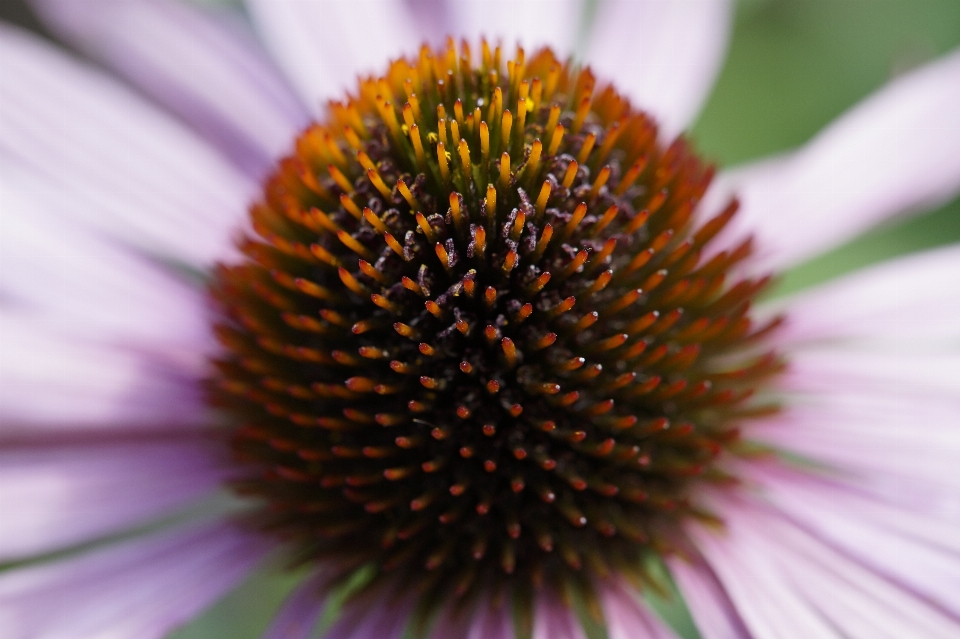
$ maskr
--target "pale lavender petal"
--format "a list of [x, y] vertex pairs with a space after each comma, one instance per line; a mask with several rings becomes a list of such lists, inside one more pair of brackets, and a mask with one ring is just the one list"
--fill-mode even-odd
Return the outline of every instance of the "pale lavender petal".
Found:
[[0, 180], [0, 192], [4, 205], [2, 213], [3, 232], [0, 236], [0, 296], [6, 308], [34, 317], [37, 324], [58, 335], [70, 335], [93, 342], [145, 351], [150, 349], [169, 361], [177, 353], [199, 377], [203, 369], [203, 356], [211, 351], [214, 341], [209, 328], [206, 294], [198, 287], [189, 285], [154, 263], [121, 248], [75, 223], [82, 214], [76, 200], [70, 199], [61, 207], [46, 206], [34, 196], [43, 192], [43, 185], [11, 167], [4, 167]]
[[3, 355], [0, 359], [0, 413], [4, 437], [34, 436], [44, 433], [80, 432], [103, 430], [142, 432], [199, 426], [210, 422], [203, 394], [194, 371], [185, 374], [183, 362], [129, 349], [82, 342], [76, 338], [58, 336], [38, 323], [35, 317], [3, 311], [0, 315], [0, 330], [3, 336]]
[[0, 510], [4, 515], [0, 528], [0, 561], [10, 561], [95, 539], [178, 511], [202, 497], [213, 493], [226, 476], [226, 447], [223, 442], [197, 436], [185, 436], [117, 441], [94, 438], [84, 441], [64, 442], [61, 437], [48, 442], [20, 443], [0, 440]]
[[[694, 539], [730, 597], [751, 634], [762, 638], [797, 639], [812, 637], [820, 639], [843, 639], [840, 635], [824, 621], [820, 615], [798, 596], [793, 587], [767, 558], [757, 553], [756, 549], [745, 544], [739, 528], [720, 533], [691, 526]], [[725, 503], [724, 516], [728, 518], [730, 505]]]
[[781, 412], [754, 424], [749, 432], [751, 437], [806, 456], [838, 469], [865, 485], [881, 485], [897, 494], [908, 489], [912, 495], [925, 494], [932, 502], [960, 488], [958, 474], [950, 470], [960, 458], [960, 431], [951, 426], [960, 422], [960, 354], [954, 349], [936, 349], [906, 353], [897, 351], [873, 352], [835, 348], [797, 351], [791, 355], [791, 364], [778, 386], [790, 397]]
[[290, 593], [273, 619], [261, 639], [311, 639], [315, 628], [326, 604], [326, 594], [327, 578], [322, 572], [306, 579]]
[[510, 611], [503, 606], [498, 609], [488, 608], [479, 611], [465, 638], [466, 639], [514, 639], [513, 617]]
[[741, 211], [724, 234], [730, 237], [754, 233], [758, 243], [757, 266], [777, 269], [801, 261], [842, 242], [880, 222], [902, 213], [921, 212], [953, 198], [960, 190], [960, 117], [960, 49], [896, 80], [847, 112], [795, 153], [721, 175], [709, 192], [702, 209], [708, 212], [724, 206], [732, 193], [736, 193], [742, 202]]
[[489, 606], [478, 611], [466, 639], [513, 639], [515, 635], [513, 627], [513, 616], [505, 604], [497, 608]]
[[751, 426], [750, 437], [812, 459], [855, 476], [861, 475], [887, 477], [893, 482], [920, 482], [943, 491], [960, 491], [960, 474], [955, 472], [960, 454], [960, 430], [951, 426], [960, 422], [960, 402], [948, 399], [875, 392], [859, 392], [852, 390], [842, 394], [821, 394], [795, 398], [779, 413]]
[[409, 599], [394, 597], [372, 601], [369, 597], [363, 600], [358, 600], [346, 606], [334, 626], [322, 638], [327, 639], [396, 639], [402, 636], [410, 620], [413, 608]]
[[442, 44], [445, 39], [450, 32], [454, 23], [453, 15], [456, 10], [455, 4], [449, 0], [400, 0], [408, 14], [412, 15], [418, 31], [423, 41], [427, 42], [434, 46]]
[[0, 50], [4, 72], [4, 98], [0, 105], [0, 154], [5, 166], [14, 166], [38, 176], [43, 188], [36, 194], [38, 201], [76, 213], [76, 223], [149, 254], [201, 268], [236, 254], [232, 238], [245, 219], [246, 208], [259, 189], [256, 183], [241, 174], [206, 142], [108, 77], [71, 59], [37, 37], [3, 26]]
[[[947, 340], [958, 334], [955, 319], [960, 308], [952, 281], [960, 260], [960, 251], [947, 249], [892, 262], [845, 278], [798, 298], [784, 333], [793, 360], [778, 385], [788, 398], [782, 411], [752, 425], [749, 436], [829, 465], [857, 478], [864, 484], [875, 485], [881, 477], [885, 488], [897, 491], [909, 486], [921, 486], [915, 494], [940, 495], [960, 491], [960, 476], [954, 471], [960, 455], [960, 430], [951, 426], [960, 422], [960, 351]], [[866, 346], [854, 342], [853, 337], [873, 338]]]
[[608, 639], [676, 639], [677, 635], [658, 618], [639, 598], [629, 585], [622, 583], [607, 583], [601, 594], [601, 601], [603, 606]]
[[186, 526], [114, 544], [71, 558], [30, 567], [7, 570], [0, 574], [0, 624], [8, 639], [91, 639], [115, 638], [160, 639], [240, 583], [264, 556], [270, 546], [264, 538], [223, 523]]
[[789, 365], [785, 373], [777, 379], [777, 386], [794, 394], [833, 394], [873, 392], [881, 394], [897, 394], [919, 399], [930, 397], [939, 401], [947, 398], [960, 399], [960, 349], [933, 348], [925, 350], [892, 350], [843, 348], [835, 344], [817, 348], [795, 349], [790, 354]]
[[482, 36], [492, 43], [501, 43], [507, 55], [512, 57], [516, 44], [522, 45], [529, 54], [544, 46], [551, 46], [560, 59], [564, 59], [573, 54], [582, 25], [585, 9], [583, 0], [455, 0], [450, 3], [454, 16], [454, 28], [450, 36], [467, 38], [471, 42], [478, 42]]
[[[763, 635], [766, 631], [761, 629], [777, 614], [782, 622], [776, 627], [792, 629], [786, 637], [835, 636], [856, 639], [914, 636], [948, 639], [960, 631], [958, 620], [916, 594], [903, 584], [889, 579], [796, 525], [759, 504], [728, 498], [716, 503], [722, 510], [727, 528], [725, 536], [691, 526], [695, 539], [754, 632]], [[875, 552], [883, 552], [882, 547], [875, 547]]]
[[786, 310], [787, 323], [779, 337], [781, 343], [795, 345], [812, 342], [844, 341], [888, 344], [920, 343], [943, 344], [960, 338], [960, 288], [957, 284], [960, 268], [960, 246], [954, 245], [945, 248], [928, 251], [889, 261], [840, 278], [772, 305], [766, 310]]
[[868, 484], [826, 475], [817, 476], [770, 465], [747, 468], [744, 475], [761, 484], [764, 498], [803, 528], [883, 576], [947, 611], [955, 620], [960, 621], [960, 537], [957, 532], [960, 521], [960, 500], [951, 494], [939, 503], [931, 499], [933, 491], [920, 486], [898, 491], [876, 491]]
[[705, 562], [690, 563], [683, 559], [674, 557], [666, 559], [669, 568], [700, 633], [704, 639], [751, 639], [752, 635], [746, 628], [735, 606], [721, 584]]
[[533, 639], [587, 639], [582, 626], [573, 610], [564, 605], [554, 593], [541, 592], [536, 598], [535, 604], [534, 617]]
[[584, 60], [602, 76], [614, 80], [617, 86], [629, 96], [634, 106], [653, 114], [667, 139], [671, 139], [692, 123], [706, 99], [722, 66], [732, 25], [733, 3], [727, 0], [606, 0], [599, 3], [595, 26]]
[[514, 639], [513, 616], [508, 603], [502, 600], [495, 603], [486, 599], [482, 599], [475, 606], [473, 610], [450, 606], [441, 614], [431, 631], [430, 639], [449, 639], [454, 637], [465, 639]]
[[306, 111], [236, 12], [227, 10], [201, 9], [173, 0], [33, 0], [39, 13], [56, 33], [123, 76], [156, 101], [175, 113], [221, 150], [243, 170], [259, 180], [280, 154], [289, 152], [295, 135], [309, 122]]
[[325, 100], [340, 98], [345, 91], [355, 92], [358, 74], [382, 73], [391, 58], [415, 53], [426, 36], [447, 35], [425, 33], [428, 21], [418, 22], [401, 0], [246, 0], [247, 7], [264, 40], [311, 108], [318, 114]]

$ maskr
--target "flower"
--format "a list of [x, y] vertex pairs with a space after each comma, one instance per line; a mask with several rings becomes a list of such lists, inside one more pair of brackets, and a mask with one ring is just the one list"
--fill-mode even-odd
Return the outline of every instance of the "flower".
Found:
[[[4, 27], [5, 98], [0, 108], [4, 204], [2, 471], [4, 522], [0, 554], [9, 566], [0, 576], [3, 620], [15, 637], [161, 636], [228, 590], [281, 544], [235, 521], [247, 502], [201, 501], [225, 483], [248, 479], [247, 467], [231, 460], [219, 429], [225, 416], [209, 408], [204, 387], [210, 359], [223, 357], [210, 331], [212, 313], [202, 286], [215, 261], [237, 265], [236, 231], [268, 239], [261, 228], [245, 229], [243, 211], [260, 198], [258, 185], [311, 119], [303, 105], [338, 93], [354, 76], [438, 33], [491, 33], [569, 51], [577, 36], [575, 2], [549, 12], [536, 2], [512, 3], [510, 14], [483, 3], [413, 4], [413, 22], [403, 4], [250, 2], [264, 39], [304, 99], [298, 99], [242, 27], [176, 4], [141, 0], [89, 4], [46, 0], [38, 5], [60, 32], [179, 117], [179, 122], [94, 69], [23, 33]], [[790, 364], [769, 387], [780, 399], [781, 410], [744, 422], [744, 441], [762, 445], [725, 454], [715, 463], [739, 485], [695, 484], [691, 497], [717, 518], [683, 518], [680, 549], [665, 560], [704, 636], [952, 636], [958, 629], [955, 478], [958, 363], [955, 347], [960, 301], [951, 282], [960, 254], [954, 246], [890, 262], [757, 309], [762, 316], [788, 318], [771, 342]], [[724, 248], [751, 232], [758, 250], [731, 272], [734, 279], [781, 268], [893, 215], [944, 200], [960, 190], [959, 128], [953, 115], [960, 100], [960, 54], [955, 53], [890, 84], [794, 154], [721, 175], [698, 208], [703, 221], [721, 210], [735, 191], [743, 207], [712, 244]], [[585, 57], [660, 121], [667, 140], [691, 120], [720, 61], [727, 10], [722, 2], [688, 14], [682, 5], [625, 2], [606, 5], [595, 18], [599, 38], [586, 47]], [[387, 598], [376, 591], [349, 601], [330, 637], [400, 637], [418, 601], [406, 590]], [[626, 581], [627, 568], [593, 584], [610, 637], [672, 635]], [[436, 637], [511, 637], [514, 630], [493, 589], [483, 589], [477, 607], [460, 614], [446, 602], [430, 631]], [[327, 589], [329, 558], [289, 597], [267, 637], [309, 636]], [[530, 597], [528, 613], [537, 637], [583, 637], [576, 614], [546, 587]], [[638, 25], [648, 24], [633, 66], [621, 58]]]

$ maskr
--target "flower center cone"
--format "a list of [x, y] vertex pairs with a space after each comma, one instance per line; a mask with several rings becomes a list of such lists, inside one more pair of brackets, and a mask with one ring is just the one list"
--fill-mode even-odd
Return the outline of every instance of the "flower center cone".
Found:
[[763, 341], [777, 322], [758, 325], [750, 319], [751, 302], [769, 281], [731, 276], [731, 269], [751, 254], [750, 240], [718, 249], [708, 245], [737, 211], [735, 201], [713, 219], [700, 219], [695, 208], [714, 175], [682, 139], [663, 145], [653, 121], [610, 86], [599, 86], [591, 72], [560, 61], [548, 50], [506, 61], [484, 42], [477, 60], [469, 47], [422, 48], [418, 57], [393, 62], [384, 77], [360, 80], [355, 96], [330, 104], [326, 120], [307, 129], [267, 182], [261, 199], [251, 210], [253, 234], [241, 242], [247, 261], [219, 268], [212, 290], [220, 310], [217, 332], [224, 349], [210, 399], [230, 416], [236, 462], [245, 475], [234, 487], [264, 504], [252, 523], [286, 539], [296, 562], [321, 564], [335, 583], [364, 570], [366, 589], [397, 588], [415, 592], [424, 615], [446, 602], [498, 591], [527, 607], [537, 589], [547, 588], [594, 603], [598, 581], [615, 574], [644, 583], [650, 556], [684, 549], [683, 520], [714, 517], [696, 503], [696, 486], [731, 480], [714, 462], [722, 452], [738, 452], [739, 424], [758, 409], [748, 399], [782, 364]]

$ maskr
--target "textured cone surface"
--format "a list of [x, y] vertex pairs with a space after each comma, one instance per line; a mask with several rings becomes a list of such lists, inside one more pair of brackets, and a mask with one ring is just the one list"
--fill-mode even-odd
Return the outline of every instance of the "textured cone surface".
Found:
[[719, 453], [736, 447], [738, 422], [754, 411], [744, 401], [780, 364], [757, 343], [771, 327], [752, 325], [748, 307], [766, 280], [728, 280], [728, 270], [751, 253], [748, 241], [724, 250], [706, 246], [735, 212], [735, 203], [713, 219], [696, 221], [694, 209], [713, 175], [680, 140], [663, 147], [653, 122], [610, 87], [597, 87], [591, 72], [560, 62], [548, 51], [504, 63], [499, 50], [450, 47], [392, 63], [385, 77], [361, 81], [356, 96], [330, 106], [327, 120], [307, 129], [267, 183], [262, 201], [251, 209], [254, 234], [241, 244], [248, 262], [219, 268], [213, 291], [222, 313], [217, 329], [226, 354], [218, 360], [212, 400], [233, 416], [236, 462], [248, 471], [236, 490], [265, 500], [258, 523], [288, 540], [301, 561], [317, 561], [342, 578], [366, 566], [373, 586], [394, 575], [421, 594], [422, 606], [505, 587], [521, 598], [542, 585], [589, 593], [597, 579], [613, 573], [642, 578], [645, 555], [683, 544], [679, 525], [686, 516], [705, 516], [691, 499], [691, 486], [727, 479], [711, 465]]

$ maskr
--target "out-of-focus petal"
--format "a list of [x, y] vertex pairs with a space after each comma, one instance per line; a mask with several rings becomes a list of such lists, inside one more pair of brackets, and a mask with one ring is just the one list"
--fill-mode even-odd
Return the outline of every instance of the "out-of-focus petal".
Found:
[[4, 98], [0, 104], [0, 155], [6, 166], [14, 166], [37, 175], [43, 186], [37, 199], [76, 214], [75, 222], [151, 255], [172, 259], [200, 268], [235, 254], [231, 238], [244, 219], [244, 211], [259, 188], [196, 135], [109, 78], [67, 57], [35, 36], [3, 26], [0, 50], [4, 72]]
[[34, 316], [3, 311], [0, 315], [3, 353], [0, 362], [0, 418], [5, 437], [35, 436], [40, 434], [105, 430], [141, 432], [197, 427], [209, 419], [202, 392], [194, 371], [185, 373], [180, 362], [166, 361], [152, 354], [148, 357], [134, 350], [81, 341], [74, 337], [59, 336], [37, 322]]
[[451, 606], [442, 612], [439, 619], [431, 630], [430, 639], [447, 639], [454, 637], [465, 639], [514, 639], [513, 620], [512, 612], [506, 602], [501, 601], [497, 606], [490, 601], [480, 600], [472, 610]]
[[660, 124], [662, 131], [669, 140], [692, 123], [704, 102], [723, 64], [731, 27], [733, 8], [730, 0], [605, 0], [599, 3], [596, 21], [584, 60], [602, 76], [614, 80], [617, 87], [626, 93], [636, 107], [652, 113]]
[[[798, 352], [798, 370], [788, 372], [783, 383], [790, 396], [781, 411], [753, 424], [749, 431], [752, 438], [812, 459], [860, 481], [862, 485], [882, 485], [898, 491], [909, 486], [922, 485], [923, 489], [917, 492], [935, 500], [940, 496], [960, 492], [960, 476], [955, 471], [960, 454], [960, 429], [953, 427], [960, 422], [960, 396], [956, 389], [960, 360], [956, 353], [918, 353], [910, 357], [863, 355], [852, 349], [837, 352], [834, 360], [844, 354], [846, 361], [838, 365], [829, 358], [812, 358]], [[945, 378], [938, 383], [934, 379], [938, 374]], [[929, 364], [930, 371], [923, 371], [924, 363]]]
[[324, 635], [324, 639], [396, 639], [402, 636], [409, 622], [412, 609], [410, 600], [399, 597], [389, 597], [385, 599], [368, 599], [356, 600], [346, 606], [334, 626]]
[[947, 611], [960, 625], [960, 538], [956, 533], [960, 520], [960, 503], [955, 494], [944, 494], [918, 486], [901, 485], [899, 490], [878, 490], [867, 482], [851, 481], [841, 477], [818, 476], [769, 464], [747, 469], [743, 476], [761, 483], [764, 498], [800, 526], [881, 574]]
[[956, 474], [957, 460], [960, 455], [960, 437], [944, 425], [956, 424], [959, 413], [956, 403], [937, 402], [922, 406], [896, 398], [869, 396], [852, 396], [814, 403], [810, 406], [792, 407], [782, 415], [768, 420], [763, 426], [753, 429], [751, 435], [760, 441], [850, 473], [885, 475], [891, 481], [897, 479], [906, 484], [919, 482], [944, 492], [960, 490], [960, 479]]
[[80, 543], [123, 530], [177, 511], [214, 491], [225, 476], [222, 443], [195, 436], [181, 436], [176, 438], [134, 439], [127, 441], [105, 441], [101, 438], [63, 443], [59, 440], [18, 444], [5, 441], [0, 449], [0, 511], [4, 514], [0, 529], [0, 561], [10, 561]]
[[177, 352], [184, 363], [191, 362], [198, 375], [214, 341], [209, 329], [206, 313], [207, 300], [203, 291], [176, 278], [160, 266], [130, 252], [76, 224], [86, 212], [78, 209], [84, 203], [68, 198], [61, 206], [36, 200], [45, 198], [43, 183], [10, 167], [0, 174], [0, 195], [4, 203], [2, 215], [3, 233], [0, 237], [0, 296], [6, 308], [35, 318], [36, 323], [59, 335], [70, 335], [92, 342], [127, 347], [144, 352], [151, 350], [169, 361]]
[[533, 639], [586, 639], [582, 626], [573, 610], [567, 607], [552, 593], [542, 593], [536, 598], [534, 616]]
[[792, 469], [772, 464], [740, 464], [732, 470], [748, 484], [758, 486], [765, 501], [802, 528], [886, 581], [945, 612], [960, 626], [960, 544], [956, 532], [960, 523], [960, 483], [954, 470], [960, 455], [960, 431], [952, 426], [960, 422], [960, 351], [942, 347], [904, 352], [895, 348], [862, 350], [834, 345], [830, 348], [807, 348], [792, 353], [790, 365], [779, 384], [791, 398], [780, 413], [755, 424], [749, 432], [752, 438], [812, 460], [827, 468]]
[[924, 400], [913, 402], [902, 396], [873, 394], [856, 394], [851, 392], [842, 396], [809, 398], [795, 401], [779, 415], [768, 419], [751, 429], [751, 437], [853, 474], [877, 474], [906, 481], [922, 481], [945, 490], [960, 490], [960, 478], [955, 471], [960, 452], [960, 432], [946, 426], [959, 423], [960, 409], [956, 402]]
[[326, 603], [326, 580], [322, 572], [317, 575], [307, 578], [290, 593], [260, 639], [311, 639], [316, 626]]
[[40, 14], [56, 33], [123, 76], [163, 106], [174, 112], [226, 154], [238, 167], [259, 180], [278, 155], [288, 151], [295, 135], [309, 121], [306, 111], [240, 18], [232, 11], [203, 10], [175, 0], [98, 0], [90, 3], [73, 0], [33, 0]]
[[266, 43], [314, 112], [320, 113], [323, 101], [339, 97], [346, 91], [355, 91], [357, 75], [379, 73], [384, 69], [389, 59], [416, 52], [424, 39], [437, 39], [437, 34], [424, 33], [430, 22], [415, 20], [405, 4], [399, 0], [245, 0], [255, 23]]
[[757, 234], [758, 266], [779, 269], [824, 251], [897, 214], [925, 211], [954, 197], [960, 190], [960, 117], [960, 49], [950, 54], [896, 80], [848, 111], [796, 152], [721, 175], [706, 197], [702, 210], [720, 209], [735, 191], [742, 203], [741, 210], [724, 234], [730, 236]]
[[946, 343], [960, 338], [960, 288], [957, 284], [960, 271], [960, 246], [953, 246], [924, 252], [885, 262], [840, 278], [768, 306], [768, 311], [786, 308], [787, 321], [778, 338], [781, 344], [794, 346], [805, 342], [848, 341], [871, 342], [875, 344], [932, 343]]
[[415, 54], [423, 41], [439, 46], [449, 35], [455, 39], [466, 38], [474, 45], [481, 36], [504, 45], [509, 56], [517, 42], [531, 51], [545, 45], [553, 46], [561, 57], [571, 55], [582, 30], [585, 7], [583, 0], [284, 0], [247, 0], [247, 5], [266, 42], [313, 108], [319, 108], [321, 101], [355, 90], [357, 74], [379, 73], [391, 58]]
[[454, 28], [450, 35], [457, 37], [466, 37], [473, 43], [484, 37], [493, 44], [499, 42], [504, 46], [506, 55], [512, 56], [516, 45], [521, 44], [529, 54], [543, 46], [551, 46], [561, 59], [572, 54], [578, 38], [584, 15], [584, 2], [580, 0], [455, 0], [449, 4], [453, 10]]
[[608, 639], [676, 639], [677, 635], [643, 604], [627, 584], [620, 583], [608, 583], [600, 595], [604, 611]]
[[748, 632], [734, 604], [708, 565], [702, 561], [692, 564], [683, 559], [673, 557], [667, 560], [669, 568], [700, 633], [704, 639], [751, 639], [752, 635]]
[[83, 197], [70, 198], [50, 189], [37, 176], [2, 162], [3, 233], [0, 239], [0, 298], [2, 302], [3, 357], [0, 363], [0, 412], [6, 436], [24, 436], [53, 431], [98, 429], [153, 430], [201, 424], [207, 415], [198, 382], [207, 371], [207, 358], [216, 346], [209, 329], [204, 292], [188, 285], [157, 264], [118, 246], [94, 226], [97, 212]]
[[789, 356], [789, 365], [785, 373], [778, 378], [777, 386], [794, 394], [813, 395], [874, 392], [880, 394], [896, 393], [920, 400], [925, 397], [941, 401], [945, 399], [960, 401], [960, 349], [933, 348], [924, 350], [898, 349], [882, 350], [878, 348], [862, 349], [841, 347], [834, 344], [819, 348], [806, 348], [792, 351]]
[[754, 635], [760, 637], [778, 637], [778, 628], [790, 628], [796, 637], [816, 637], [826, 639], [842, 639], [814, 610], [800, 600], [793, 588], [771, 566], [763, 563], [755, 556], [743, 556], [733, 551], [742, 549], [738, 543], [739, 535], [729, 534], [721, 538], [714, 538], [709, 531], [697, 537], [698, 544], [736, 606], [749, 630]]
[[406, 11], [410, 14], [422, 41], [435, 45], [441, 44], [443, 40], [450, 34], [454, 23], [453, 15], [456, 10], [455, 4], [449, 0], [400, 0]]
[[4, 572], [0, 577], [0, 624], [7, 639], [92, 639], [115, 638], [160, 639], [237, 585], [264, 556], [268, 546], [262, 538], [225, 524], [192, 525], [114, 544], [72, 558]]
[[[859, 561], [855, 557], [794, 522], [751, 500], [730, 497], [715, 504], [723, 514], [727, 530], [722, 534], [692, 526], [690, 530], [699, 547], [738, 608], [751, 632], [759, 636], [777, 636], [778, 629], [789, 628], [796, 637], [845, 637], [851, 639], [915, 636], [943, 639], [956, 636], [960, 623], [939, 607], [913, 591], [906, 585]], [[883, 548], [875, 547], [872, 552], [883, 552]]]

